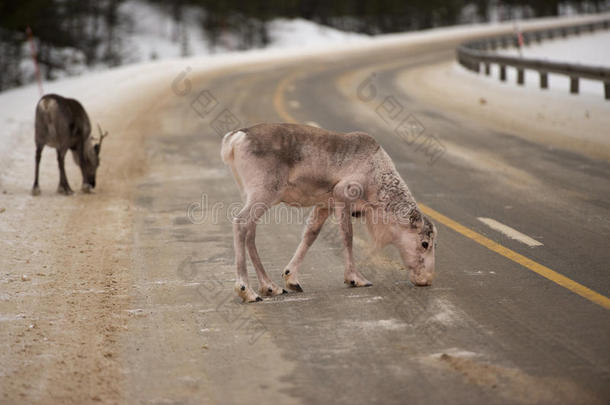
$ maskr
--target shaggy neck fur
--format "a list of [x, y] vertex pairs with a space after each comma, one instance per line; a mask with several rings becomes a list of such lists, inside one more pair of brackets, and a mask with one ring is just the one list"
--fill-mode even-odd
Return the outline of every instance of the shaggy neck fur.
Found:
[[422, 217], [415, 200], [406, 184], [397, 171], [390, 158], [385, 151], [381, 150], [376, 155], [372, 163], [373, 181], [369, 188], [369, 201], [374, 208], [373, 215], [367, 215], [366, 222], [370, 233], [378, 246], [382, 246], [392, 241], [391, 225], [395, 223], [414, 226]]

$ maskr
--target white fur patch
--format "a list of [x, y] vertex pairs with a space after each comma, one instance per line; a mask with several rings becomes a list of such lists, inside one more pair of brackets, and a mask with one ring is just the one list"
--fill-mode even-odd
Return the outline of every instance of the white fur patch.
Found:
[[244, 133], [246, 132], [240, 131], [232, 131], [226, 134], [225, 134], [224, 138], [227, 139], [228, 137], [232, 137], [232, 138], [229, 143], [233, 143], [237, 141], [247, 134]]
[[243, 138], [247, 134], [242, 131], [231, 131], [224, 135], [222, 143], [221, 153], [221, 157], [224, 163], [228, 164], [232, 160], [233, 154], [233, 150], [234, 144]]

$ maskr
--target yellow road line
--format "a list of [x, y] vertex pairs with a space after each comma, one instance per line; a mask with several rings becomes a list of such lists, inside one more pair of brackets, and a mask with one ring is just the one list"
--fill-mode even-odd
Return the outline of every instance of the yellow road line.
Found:
[[287, 76], [282, 79], [276, 88], [273, 98], [273, 104], [275, 109], [278, 114], [284, 121], [293, 123], [297, 123], [297, 121], [286, 109], [286, 105], [284, 96], [285, 90], [288, 84], [297, 76], [298, 72], [295, 72]]
[[464, 226], [429, 207], [420, 203], [418, 205], [422, 212], [430, 217], [483, 246], [511, 260], [557, 284], [607, 309], [610, 309], [610, 298], [600, 294], [586, 287], [555, 271], [495, 242], [488, 238]]
[[[499, 254], [553, 282], [573, 292], [606, 309], [610, 309], [610, 298], [598, 293], [559, 273], [520, 254], [466, 227], [429, 207], [420, 203], [418, 205], [423, 213], [457, 232], [494, 252]], [[287, 85], [296, 77], [297, 73], [294, 73], [281, 80], [276, 89], [273, 98], [273, 103], [277, 113], [281, 118], [287, 122], [297, 123], [298, 122], [288, 111], [285, 106], [284, 92]]]

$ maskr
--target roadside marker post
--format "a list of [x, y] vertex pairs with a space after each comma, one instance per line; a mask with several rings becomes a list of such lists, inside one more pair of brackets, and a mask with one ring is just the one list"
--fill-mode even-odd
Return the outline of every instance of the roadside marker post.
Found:
[[34, 43], [32, 31], [29, 25], [26, 30], [28, 41], [30, 45], [31, 55], [34, 65], [35, 69], [35, 73], [38, 86], [40, 95], [42, 97], [44, 93], [40, 74], [39, 65], [37, 59], [37, 55], [36, 48]]

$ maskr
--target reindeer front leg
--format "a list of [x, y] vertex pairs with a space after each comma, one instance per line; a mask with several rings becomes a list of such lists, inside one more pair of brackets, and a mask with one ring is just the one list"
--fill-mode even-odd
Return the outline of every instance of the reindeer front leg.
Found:
[[298, 280], [298, 271], [307, 252], [316, 239], [330, 213], [329, 209], [318, 206], [315, 206], [312, 210], [307, 220], [305, 229], [303, 233], [302, 239], [294, 255], [285, 269], [282, 274], [288, 289], [299, 292], [304, 292]]
[[74, 193], [70, 187], [67, 178], [64, 165], [66, 150], [57, 149], [57, 157], [60, 174], [60, 180], [57, 192], [66, 195], [70, 195]]
[[352, 244], [353, 242], [353, 233], [350, 210], [346, 204], [339, 202], [335, 207], [335, 215], [338, 221], [343, 239], [345, 264], [344, 281], [347, 284], [352, 287], [365, 287], [372, 286], [372, 283], [362, 276], [355, 268], [353, 260]]

